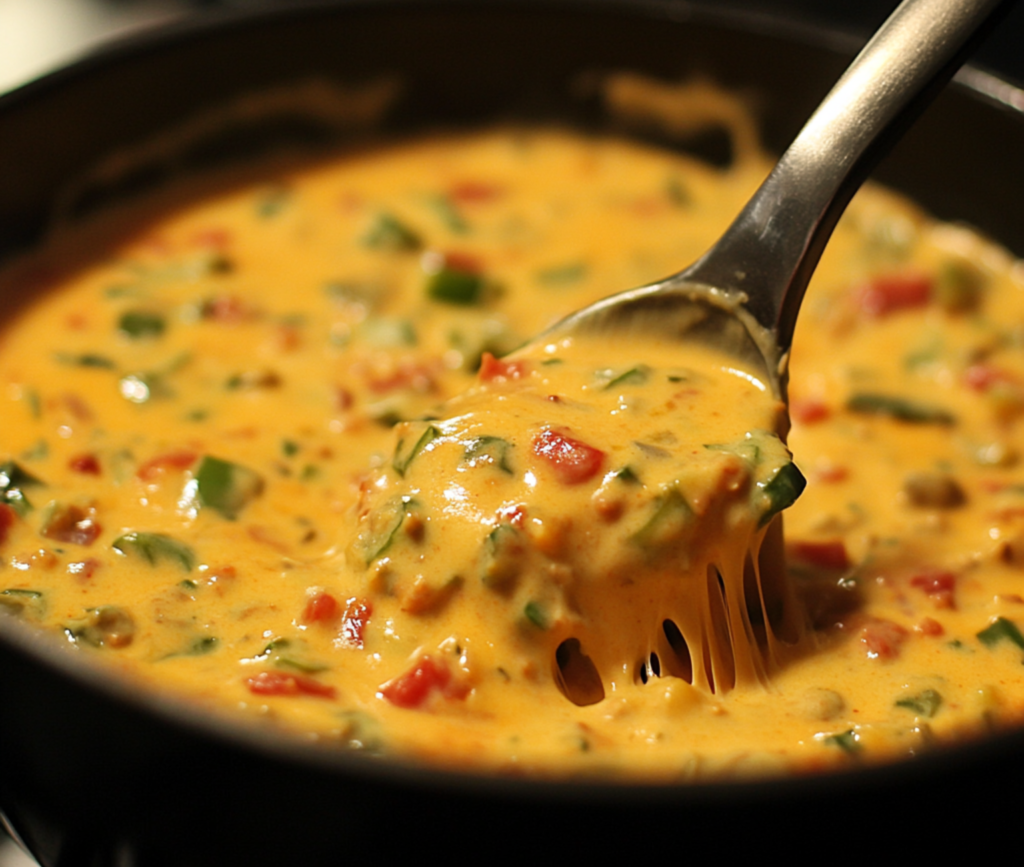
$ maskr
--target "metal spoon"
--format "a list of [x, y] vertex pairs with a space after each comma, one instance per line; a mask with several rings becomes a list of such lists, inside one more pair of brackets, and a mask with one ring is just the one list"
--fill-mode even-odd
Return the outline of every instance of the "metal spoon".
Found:
[[1007, 9], [1013, 0], [903, 0], [849, 67], [721, 239], [692, 266], [660, 282], [619, 293], [573, 313], [536, 338], [534, 344], [585, 331], [629, 328], [674, 339], [703, 341], [730, 352], [754, 371], [762, 372], [778, 397], [785, 399], [789, 351], [800, 305], [811, 275], [842, 212], [872, 168], [948, 81], [994, 22], [996, 12]]

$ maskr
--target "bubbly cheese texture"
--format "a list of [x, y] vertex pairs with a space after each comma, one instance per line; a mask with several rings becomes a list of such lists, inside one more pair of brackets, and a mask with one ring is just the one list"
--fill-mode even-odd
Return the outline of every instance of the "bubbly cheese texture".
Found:
[[[790, 459], [780, 407], [755, 379], [702, 351], [572, 340], [501, 358], [556, 319], [604, 295], [664, 277], [706, 250], [763, 177], [767, 163], [746, 154], [728, 171], [636, 144], [554, 130], [504, 129], [350, 150], [312, 165], [273, 165], [74, 230], [0, 276], [0, 297], [19, 300], [0, 331], [0, 607], [123, 677], [206, 709], [343, 749], [361, 749], [458, 767], [549, 775], [596, 772], [667, 780], [810, 771], [910, 755], [1024, 718], [1024, 476], [1020, 463], [1024, 389], [1022, 268], [1002, 250], [962, 228], [936, 224], [886, 192], [863, 190], [840, 225], [810, 290], [792, 354]], [[786, 567], [776, 512], [793, 502], [806, 476], [807, 488], [786, 514]]]

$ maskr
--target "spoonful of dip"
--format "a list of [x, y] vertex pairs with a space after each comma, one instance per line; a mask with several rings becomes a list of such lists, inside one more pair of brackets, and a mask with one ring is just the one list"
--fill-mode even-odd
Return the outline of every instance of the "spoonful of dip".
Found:
[[499, 625], [492, 640], [517, 657], [526, 676], [551, 679], [573, 704], [594, 704], [624, 681], [670, 673], [709, 693], [763, 682], [801, 640], [804, 616], [786, 577], [779, 513], [797, 499], [805, 484], [787, 449], [786, 376], [790, 344], [802, 295], [836, 221], [870, 169], [959, 65], [980, 28], [1006, 0], [904, 0], [853, 63], [719, 242], [692, 266], [666, 280], [609, 297], [568, 317], [504, 360], [484, 354], [478, 386], [446, 404], [436, 417], [398, 424], [393, 455], [364, 484], [349, 560], [376, 592], [387, 593], [397, 575], [409, 587], [402, 608], [427, 616], [449, 604], [462, 605], [464, 616]]

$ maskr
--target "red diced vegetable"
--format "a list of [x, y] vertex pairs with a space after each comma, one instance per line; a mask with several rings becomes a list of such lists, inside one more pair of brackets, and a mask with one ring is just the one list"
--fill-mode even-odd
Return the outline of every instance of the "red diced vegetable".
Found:
[[68, 465], [71, 470], [78, 473], [94, 475], [99, 475], [101, 471], [100, 465], [97, 457], [93, 454], [81, 454], [71, 458]]
[[136, 474], [138, 478], [144, 481], [150, 481], [158, 478], [168, 471], [182, 471], [192, 466], [199, 457], [193, 452], [179, 451], [181, 452], [172, 452], [157, 456], [143, 463], [138, 469]]
[[334, 687], [322, 683], [311, 677], [301, 674], [278, 671], [263, 671], [258, 674], [245, 680], [250, 692], [257, 695], [278, 696], [293, 696], [304, 695], [335, 699], [336, 693]]
[[407, 671], [381, 686], [380, 695], [397, 707], [408, 708], [419, 708], [434, 690], [444, 690], [450, 681], [451, 673], [443, 663], [436, 663], [431, 656], [423, 656]]
[[874, 619], [862, 628], [861, 635], [861, 641], [866, 645], [868, 657], [889, 660], [896, 658], [900, 652], [900, 648], [908, 633], [905, 628], [891, 621], [883, 619]]
[[795, 399], [790, 401], [790, 416], [794, 421], [804, 424], [811, 424], [825, 420], [832, 414], [828, 405], [818, 399]]
[[931, 571], [913, 576], [910, 580], [911, 586], [922, 590], [935, 601], [938, 608], [951, 608], [955, 607], [954, 593], [957, 579], [955, 574], [947, 571]]
[[78, 506], [57, 504], [52, 509], [40, 531], [44, 537], [57, 541], [86, 546], [92, 544], [102, 532], [102, 528], [87, 511]]
[[452, 186], [447, 193], [449, 199], [457, 204], [480, 203], [492, 200], [500, 196], [503, 192], [502, 188], [494, 184], [478, 181], [467, 180], [459, 182]]
[[482, 382], [516, 380], [523, 378], [528, 373], [528, 366], [526, 360], [518, 360], [512, 361], [495, 358], [490, 352], [484, 352], [481, 357], [481, 361], [479, 373]]
[[532, 445], [534, 453], [548, 464], [559, 480], [565, 484], [579, 484], [592, 478], [600, 471], [604, 456], [602, 451], [551, 429], [546, 429], [534, 437]]
[[354, 597], [347, 600], [341, 620], [340, 637], [341, 642], [346, 646], [358, 649], [363, 648], [365, 627], [372, 613], [372, 606], [369, 601], [358, 597]]
[[305, 623], [330, 622], [336, 619], [340, 612], [340, 605], [334, 597], [326, 593], [318, 593], [308, 599], [301, 619]]
[[67, 567], [67, 572], [79, 580], [84, 582], [90, 579], [98, 568], [102, 565], [100, 561], [94, 558], [87, 558], [86, 560], [69, 563]]
[[886, 275], [877, 277], [860, 290], [858, 301], [863, 312], [871, 316], [879, 317], [898, 310], [923, 306], [929, 302], [932, 292], [932, 280], [927, 275]]
[[5, 542], [10, 529], [13, 525], [17, 516], [13, 508], [5, 503], [0, 503], [0, 545]]
[[851, 563], [843, 540], [817, 541], [805, 541], [797, 540], [787, 543], [787, 552], [792, 559], [825, 569], [840, 570], [848, 569]]

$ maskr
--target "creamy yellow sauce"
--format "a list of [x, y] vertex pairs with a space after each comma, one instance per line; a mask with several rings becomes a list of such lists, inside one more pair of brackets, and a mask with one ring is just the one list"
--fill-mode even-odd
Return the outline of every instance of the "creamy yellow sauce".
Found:
[[0, 332], [0, 605], [132, 679], [204, 707], [325, 743], [464, 767], [558, 774], [596, 771], [669, 780], [809, 770], [894, 758], [1019, 721], [1024, 712], [1023, 479], [1018, 461], [1024, 397], [1022, 269], [1003, 251], [963, 229], [938, 225], [882, 190], [863, 191], [842, 222], [810, 290], [793, 349], [791, 448], [808, 486], [785, 516], [789, 571], [783, 574], [775, 512], [792, 502], [803, 482], [782, 439], [782, 408], [755, 378], [701, 352], [568, 341], [511, 362], [495, 360], [561, 316], [609, 293], [661, 278], [696, 258], [719, 234], [767, 170], [765, 161], [747, 156], [727, 172], [635, 144], [554, 131], [501, 130], [357, 150], [310, 166], [270, 169], [257, 183], [234, 183], [61, 239], [2, 278], [39, 294]]

